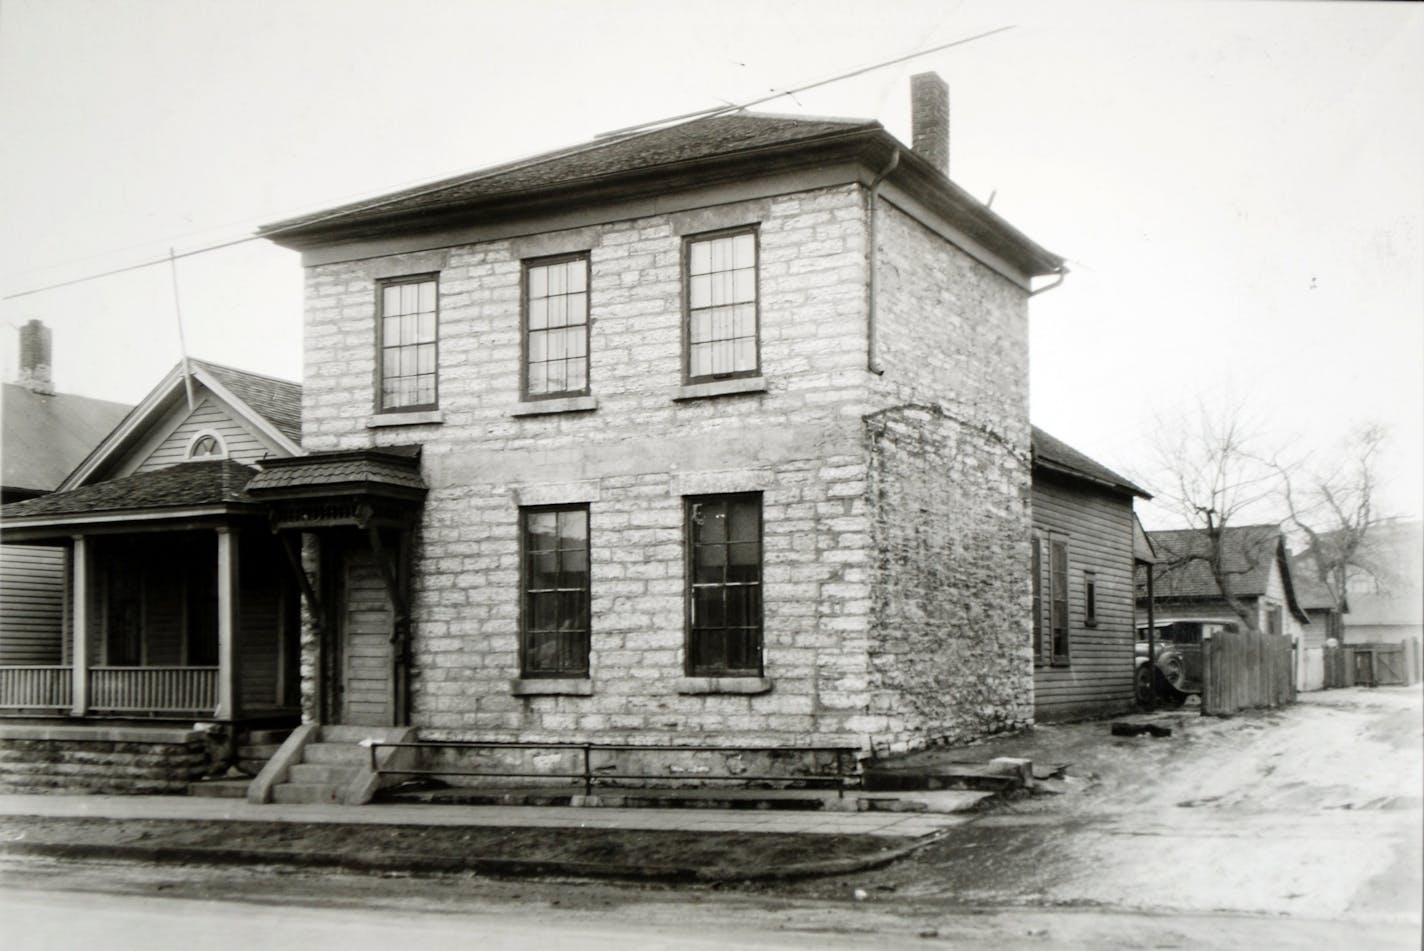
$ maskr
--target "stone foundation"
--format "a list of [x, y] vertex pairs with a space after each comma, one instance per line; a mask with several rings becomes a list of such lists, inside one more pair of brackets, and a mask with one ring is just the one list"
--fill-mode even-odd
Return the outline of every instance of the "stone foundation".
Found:
[[190, 782], [200, 779], [214, 764], [204, 732], [183, 729], [14, 726], [0, 726], [0, 793], [139, 794], [184, 794]]

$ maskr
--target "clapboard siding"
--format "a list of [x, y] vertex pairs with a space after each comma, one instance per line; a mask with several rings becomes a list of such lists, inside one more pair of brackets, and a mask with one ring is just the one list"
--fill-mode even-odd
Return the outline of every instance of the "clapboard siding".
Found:
[[189, 414], [135, 468], [135, 472], [146, 472], [188, 461], [188, 450], [195, 436], [203, 432], [211, 432], [221, 436], [229, 458], [244, 463], [259, 460], [269, 454], [269, 448], [234, 414], [212, 396], [204, 396]]
[[64, 552], [60, 548], [0, 545], [0, 666], [59, 665], [62, 660], [62, 628], [64, 564]]
[[[1052, 720], [1127, 709], [1133, 705], [1135, 607], [1132, 506], [1131, 497], [1037, 470], [1032, 484], [1032, 526], [1044, 547], [1041, 562], [1043, 653], [1035, 672], [1035, 717], [1040, 720]], [[1060, 538], [1067, 541], [1069, 661], [1065, 666], [1051, 666], [1049, 541]], [[1096, 582], [1096, 626], [1085, 625], [1085, 572], [1094, 572]]]

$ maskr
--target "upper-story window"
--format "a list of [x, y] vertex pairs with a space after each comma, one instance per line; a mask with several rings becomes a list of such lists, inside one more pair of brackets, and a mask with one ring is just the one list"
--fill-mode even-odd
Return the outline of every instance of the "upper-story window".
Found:
[[688, 382], [754, 375], [759, 372], [757, 280], [757, 233], [753, 228], [689, 238], [685, 246], [685, 297], [687, 309], [685, 371]]
[[195, 460], [221, 458], [226, 455], [226, 450], [220, 436], [214, 433], [204, 432], [196, 436], [192, 441], [188, 449], [188, 458]]
[[380, 286], [380, 358], [378, 388], [380, 411], [432, 409], [437, 405], [437, 281], [433, 275], [384, 281]]
[[524, 397], [533, 399], [586, 394], [589, 390], [589, 345], [589, 259], [587, 254], [526, 263], [525, 271], [525, 354]]

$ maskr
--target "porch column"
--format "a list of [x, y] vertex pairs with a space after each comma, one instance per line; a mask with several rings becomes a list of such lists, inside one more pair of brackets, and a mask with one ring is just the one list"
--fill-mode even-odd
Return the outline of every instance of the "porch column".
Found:
[[229, 527], [218, 527], [217, 532], [218, 655], [219, 666], [217, 691], [218, 697], [216, 716], [218, 720], [232, 720], [238, 713], [238, 656], [237, 643], [239, 627], [239, 535]]
[[88, 705], [89, 605], [89, 575], [90, 563], [86, 537], [74, 535], [70, 554], [72, 583], [72, 646], [71, 650], [72, 700], [72, 713], [76, 716], [87, 715]]

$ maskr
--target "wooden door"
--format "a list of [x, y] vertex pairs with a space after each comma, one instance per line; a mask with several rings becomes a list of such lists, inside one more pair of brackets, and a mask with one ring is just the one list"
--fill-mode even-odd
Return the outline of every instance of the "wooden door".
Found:
[[352, 547], [344, 553], [342, 575], [343, 588], [342, 621], [340, 722], [352, 725], [385, 726], [394, 724], [393, 670], [392, 655], [393, 612], [381, 574], [370, 551]]

